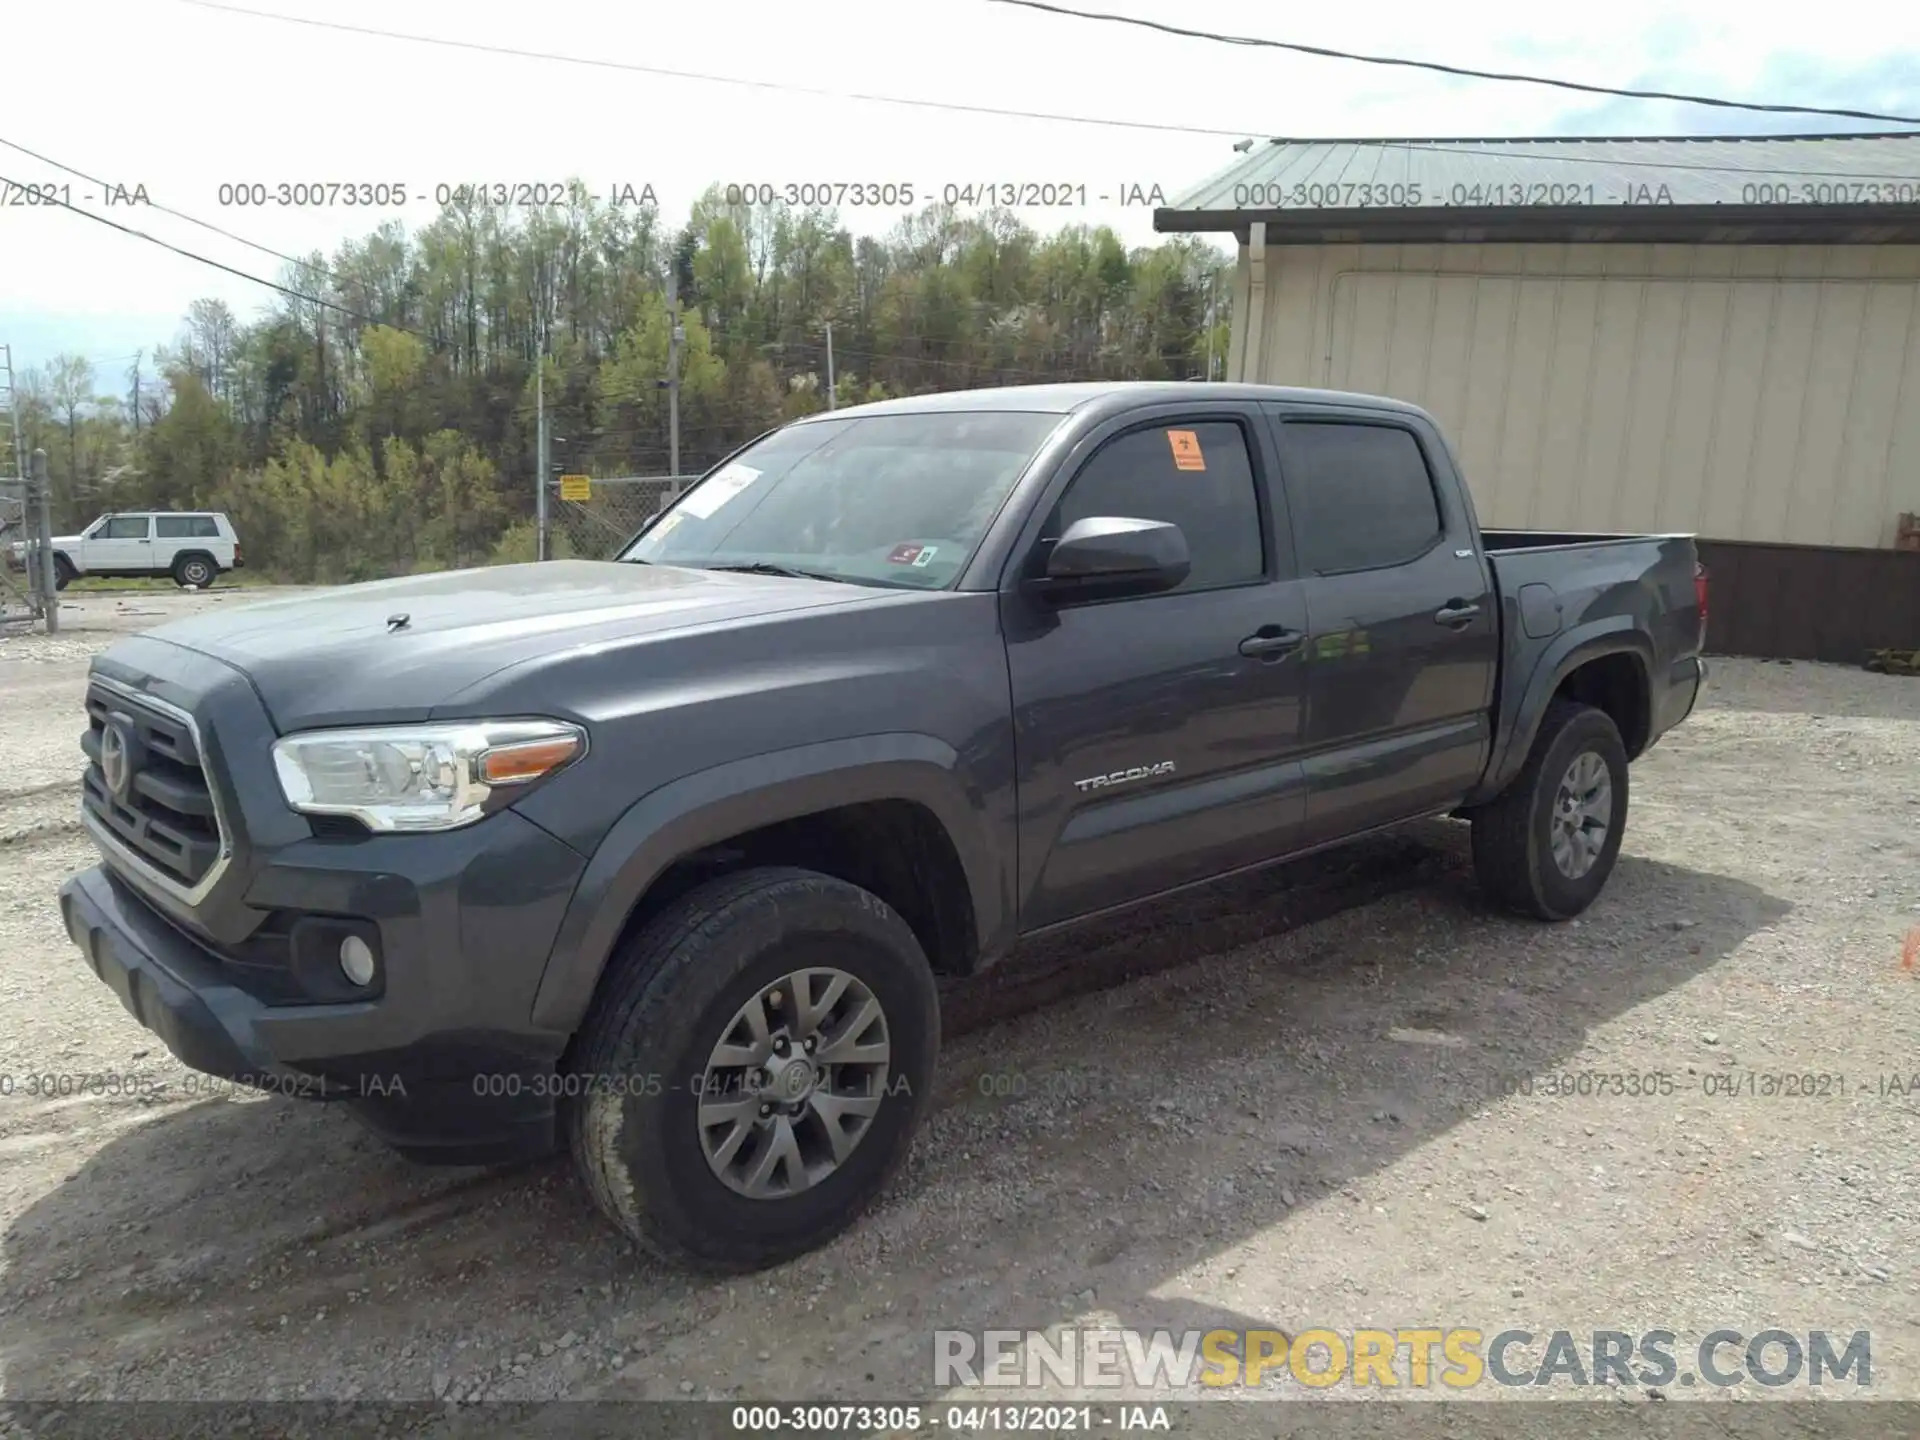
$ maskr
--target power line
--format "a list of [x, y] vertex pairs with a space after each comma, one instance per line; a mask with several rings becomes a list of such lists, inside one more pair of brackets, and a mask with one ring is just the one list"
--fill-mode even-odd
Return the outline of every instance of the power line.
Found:
[[859, 92], [829, 90], [784, 82], [760, 80], [667, 68], [617, 60], [571, 55], [427, 35], [420, 35], [303, 17], [276, 14], [210, 0], [178, 0], [203, 9], [322, 29], [509, 57], [538, 60], [767, 91], [968, 114], [1154, 132], [1237, 138], [1261, 133], [1257, 130], [1214, 128], [1158, 122], [1089, 117]]
[[1466, 78], [1537, 85], [1584, 93], [1635, 99], [1658, 100], [1761, 113], [1814, 115], [1920, 125], [1920, 117], [1900, 116], [1862, 110], [1740, 101], [1682, 93], [1606, 86], [1514, 72], [1498, 72], [1399, 57], [1371, 55], [1294, 42], [1199, 30], [1133, 16], [1073, 9], [1039, 0], [987, 0], [987, 3], [1010, 5], [1074, 19], [1129, 25], [1171, 35], [1231, 45], [1282, 50], [1319, 57], [1374, 65], [1408, 68]]
[[[317, 271], [339, 282], [342, 278], [322, 265], [294, 257], [186, 213], [157, 202], [149, 202], [147, 207], [175, 217], [263, 253], [310, 271]], [[97, 185], [106, 186], [111, 183], [0, 136], [0, 144], [48, 165]]]
[[[104, 369], [141, 357], [146, 352], [131, 352], [124, 355], [112, 356], [74, 355], [70, 352], [61, 351], [49, 356], [42, 364], [48, 364], [57, 359], [79, 359], [95, 370]], [[23, 366], [23, 369], [37, 367]]]
[[[403, 325], [389, 324], [337, 303], [284, 286], [175, 245], [145, 232], [122, 224], [49, 195], [45, 201], [176, 254], [278, 292], [292, 298], [346, 315], [363, 323], [403, 331], [431, 344], [436, 344], [432, 337]], [[21, 183], [0, 174], [0, 184], [20, 187]]]

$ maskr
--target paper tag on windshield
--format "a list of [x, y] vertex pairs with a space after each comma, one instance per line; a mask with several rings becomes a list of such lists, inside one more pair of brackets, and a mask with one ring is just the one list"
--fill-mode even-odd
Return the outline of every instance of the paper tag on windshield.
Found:
[[739, 464], [731, 464], [718, 471], [695, 487], [676, 509], [700, 519], [709, 518], [730, 499], [758, 479], [761, 471]]

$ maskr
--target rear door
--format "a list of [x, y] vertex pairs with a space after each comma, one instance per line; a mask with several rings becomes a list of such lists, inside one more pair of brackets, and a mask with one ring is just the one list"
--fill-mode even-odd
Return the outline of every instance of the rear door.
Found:
[[183, 515], [159, 515], [153, 520], [155, 529], [152, 562], [156, 568], [170, 567], [176, 556], [184, 550], [205, 548], [194, 543], [194, 522], [202, 517]]
[[[1305, 696], [1298, 646], [1305, 636], [1307, 606], [1267, 490], [1274, 463], [1271, 438], [1255, 408], [1220, 401], [1138, 411], [1094, 429], [1075, 447], [1037, 507], [1003, 590], [1019, 779], [1021, 923], [1029, 930], [1149, 895], [1274, 854], [1292, 845], [1305, 811], [1299, 762]], [[1063, 606], [1043, 604], [1021, 590], [1017, 581], [1041, 567], [1052, 542], [1073, 522], [1093, 515], [1156, 519], [1180, 525], [1192, 556], [1192, 572], [1180, 589], [1162, 594]]]
[[154, 516], [154, 542], [152, 558], [155, 569], [169, 569], [181, 553], [194, 552], [210, 555], [224, 568], [231, 568], [231, 542], [224, 539], [215, 517], [210, 514], [168, 514]]
[[1439, 436], [1416, 417], [1395, 412], [1277, 405], [1271, 408], [1302, 572], [1311, 631], [1304, 667], [1309, 678], [1305, 731], [1306, 839], [1312, 844], [1454, 804], [1472, 788], [1485, 767], [1491, 740], [1491, 703], [1499, 650], [1498, 620], [1488, 567], [1475, 542], [1472, 522]]

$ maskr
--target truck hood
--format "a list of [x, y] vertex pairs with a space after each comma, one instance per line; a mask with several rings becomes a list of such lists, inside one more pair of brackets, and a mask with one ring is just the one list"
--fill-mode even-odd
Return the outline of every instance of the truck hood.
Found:
[[282, 732], [332, 724], [404, 723], [426, 719], [435, 708], [494, 673], [525, 660], [597, 644], [868, 600], [885, 592], [839, 583], [625, 563], [570, 560], [475, 569], [360, 584], [315, 594], [244, 605], [168, 623], [145, 635], [220, 660], [247, 675]]

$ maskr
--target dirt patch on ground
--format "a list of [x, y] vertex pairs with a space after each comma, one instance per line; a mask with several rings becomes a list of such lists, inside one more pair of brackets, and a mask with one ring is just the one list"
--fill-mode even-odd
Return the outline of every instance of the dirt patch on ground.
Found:
[[[1920, 973], [1901, 967], [1902, 941], [1920, 921], [1920, 681], [1817, 666], [1720, 661], [1702, 709], [1633, 769], [1632, 822], [1610, 890], [1579, 923], [1540, 927], [1491, 914], [1473, 890], [1461, 825], [1438, 822], [1184, 899], [1022, 955], [997, 975], [953, 989], [937, 1107], [908, 1167], [878, 1210], [832, 1247], [761, 1277], [717, 1282], [658, 1268], [616, 1238], [560, 1163], [501, 1172], [422, 1170], [395, 1159], [335, 1109], [209, 1091], [132, 1020], [72, 951], [52, 900], [60, 879], [93, 858], [73, 819], [83, 669], [94, 648], [170, 613], [239, 599], [97, 596], [70, 606], [63, 635], [0, 641], [0, 885], [0, 1368], [5, 1398], [932, 1398], [932, 1331], [1083, 1323], [1155, 1328], [1468, 1325], [1484, 1329], [1678, 1331], [1685, 1346], [1712, 1329], [1872, 1332], [1873, 1394], [1920, 1399], [1918, 1100], [1904, 1090], [1920, 1063]], [[1789, 1095], [1773, 1075], [1836, 1077]]]

